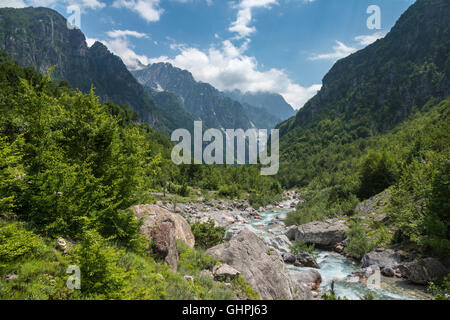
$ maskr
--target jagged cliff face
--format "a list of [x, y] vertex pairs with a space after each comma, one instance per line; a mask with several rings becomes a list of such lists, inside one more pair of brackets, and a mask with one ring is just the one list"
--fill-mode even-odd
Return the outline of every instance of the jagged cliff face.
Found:
[[216, 89], [209, 84], [197, 82], [189, 72], [175, 67], [167, 63], [156, 63], [148, 66], [142, 70], [132, 72], [138, 81], [145, 86], [154, 90], [162, 90], [176, 94], [183, 99], [184, 106], [194, 117], [202, 120], [208, 128], [239, 128], [246, 129], [252, 127], [251, 123], [240, 103], [224, 96], [221, 92]]
[[22, 65], [34, 67], [38, 72], [43, 73], [47, 72], [56, 63], [58, 67], [53, 74], [58, 78], [62, 78], [67, 74], [71, 72], [71, 65], [85, 65], [87, 61], [88, 51], [84, 36], [79, 29], [70, 30], [66, 25], [66, 20], [59, 14], [51, 10], [44, 8], [31, 8], [19, 9], [5, 8], [0, 10], [0, 49], [5, 50], [11, 57]]
[[67, 80], [74, 88], [78, 88], [83, 92], [89, 92], [92, 86], [102, 102], [109, 101], [119, 104], [128, 104], [139, 114], [141, 120], [167, 134], [181, 123], [186, 126], [193, 119], [187, 113], [180, 110], [176, 123], [172, 122], [176, 106], [167, 111], [164, 106], [157, 106], [152, 97], [143, 86], [139, 84], [123, 63], [121, 59], [110, 52], [103, 44], [96, 42], [92, 47], [88, 47], [83, 33], [77, 29], [69, 29], [65, 18], [55, 11], [47, 8], [26, 8], [22, 9], [2, 8], [0, 12], [0, 49], [6, 51], [19, 65], [32, 67], [40, 73], [46, 73], [51, 67], [56, 66], [50, 75], [56, 80]]
[[360, 125], [367, 127], [366, 135], [372, 135], [389, 130], [409, 116], [415, 106], [419, 108], [432, 97], [446, 97], [450, 92], [450, 0], [417, 0], [401, 17], [389, 34], [366, 48], [337, 62], [323, 80], [323, 86], [319, 93], [306, 104], [295, 118], [280, 125], [282, 134], [286, 134], [303, 126], [310, 125], [323, 119], [340, 119], [347, 122], [353, 121], [355, 126]]

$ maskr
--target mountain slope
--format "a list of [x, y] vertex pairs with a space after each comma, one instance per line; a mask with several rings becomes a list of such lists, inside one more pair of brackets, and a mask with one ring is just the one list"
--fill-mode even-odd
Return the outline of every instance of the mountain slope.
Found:
[[225, 96], [219, 91], [207, 83], [202, 83], [195, 81], [191, 73], [187, 71], [174, 67], [168, 63], [157, 63], [152, 64], [141, 70], [132, 71], [132, 73], [140, 83], [149, 88], [171, 92], [179, 96], [183, 99], [185, 108], [195, 117], [203, 120], [207, 127], [216, 128], [238, 128], [247, 129], [253, 127], [241, 104]]
[[272, 115], [281, 120], [285, 120], [295, 115], [295, 111], [290, 104], [287, 103], [281, 95], [272, 93], [262, 92], [252, 93], [248, 92], [246, 93], [242, 93], [237, 90], [229, 92], [225, 92], [226, 95], [242, 104], [247, 104], [258, 108], [263, 109]]
[[[83, 92], [88, 92], [93, 85], [96, 92], [102, 102], [112, 101], [118, 104], [128, 104], [139, 114], [140, 119], [168, 134], [171, 130], [177, 128], [166, 116], [166, 111], [155, 104], [151, 97], [129, 72], [120, 58], [112, 54], [103, 44], [96, 42], [92, 47], [88, 47], [83, 33], [77, 29], [68, 29], [66, 19], [55, 11], [47, 8], [26, 8], [22, 9], [2, 8], [0, 12], [0, 49], [5, 50], [19, 65], [32, 67], [40, 73], [46, 73], [51, 67], [56, 66], [52, 73], [52, 77], [56, 80], [66, 80], [75, 88], [79, 89]], [[187, 118], [182, 120], [187, 123], [191, 119]], [[180, 112], [180, 118], [184, 114]]]
[[[433, 97], [444, 98], [450, 94], [450, 6], [450, 2], [443, 0], [418, 0], [401, 17], [388, 35], [383, 39], [377, 41], [368, 47], [337, 62], [323, 80], [323, 88], [300, 110], [296, 116], [280, 124], [282, 169], [281, 175], [287, 185], [306, 185], [313, 179], [315, 170], [326, 171], [334, 170], [340, 163], [318, 162], [320, 151], [331, 145], [344, 145], [353, 141], [370, 137], [387, 132], [406, 119], [414, 112], [421, 109], [424, 104]], [[294, 169], [298, 174], [293, 174]]]

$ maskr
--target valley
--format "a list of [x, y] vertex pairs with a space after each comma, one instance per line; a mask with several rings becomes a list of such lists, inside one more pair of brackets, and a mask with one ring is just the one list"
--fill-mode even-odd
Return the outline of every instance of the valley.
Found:
[[[67, 21], [58, 11], [45, 7], [0, 8], [0, 300], [449, 300], [450, 280], [450, 3], [446, 0], [417, 0], [402, 14], [389, 32], [383, 37], [335, 61], [322, 80], [322, 88], [297, 111], [286, 100], [290, 95], [266, 91], [226, 90], [198, 80], [196, 70], [186, 70], [168, 62], [147, 61], [131, 69], [129, 61], [111, 52], [107, 41], [92, 41], [79, 29], [67, 29]], [[189, 313], [215, 314], [216, 309], [187, 309]], [[128, 30], [122, 32], [148, 42], [149, 36]], [[244, 37], [244, 46], [228, 54], [240, 55], [251, 41]], [[266, 133], [267, 143], [256, 138], [257, 129]], [[74, 278], [82, 284], [77, 288], [67, 285]]]

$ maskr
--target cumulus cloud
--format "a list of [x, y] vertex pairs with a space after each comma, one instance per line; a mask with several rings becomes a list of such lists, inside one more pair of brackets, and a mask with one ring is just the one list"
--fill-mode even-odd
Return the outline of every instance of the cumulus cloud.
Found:
[[277, 0], [242, 0], [236, 5], [235, 3], [233, 6], [238, 9], [237, 16], [236, 20], [233, 22], [229, 28], [229, 31], [237, 34], [236, 38], [242, 38], [247, 37], [256, 31], [256, 28], [249, 26], [252, 21], [252, 10], [255, 8], [270, 8], [271, 5], [278, 4]]
[[269, 92], [281, 94], [293, 107], [297, 109], [303, 106], [320, 89], [321, 85], [315, 85], [308, 87], [303, 87], [293, 82], [283, 70], [273, 68], [266, 71], [259, 71], [256, 59], [245, 54], [247, 47], [249, 41], [245, 41], [241, 47], [237, 47], [228, 40], [224, 40], [219, 47], [213, 46], [205, 51], [183, 45], [177, 46], [179, 53], [172, 59], [165, 56], [150, 59], [150, 63], [163, 62], [168, 62], [180, 68], [189, 70], [192, 73], [196, 80], [206, 82], [211, 84], [220, 90], [224, 91], [237, 89], [243, 92]]
[[129, 41], [128, 37], [141, 38], [150, 38], [147, 34], [136, 31], [130, 30], [111, 30], [106, 33], [109, 38], [105, 40], [101, 40], [93, 38], [87, 38], [86, 40], [89, 47], [93, 45], [97, 41], [101, 42], [112, 52], [121, 58], [125, 65], [131, 70], [135, 70], [141, 68], [145, 65], [150, 64], [150, 59], [144, 55], [140, 55], [135, 52], [135, 46]]
[[112, 6], [116, 8], [126, 8], [137, 13], [144, 19], [148, 22], [152, 22], [159, 21], [161, 14], [165, 11], [159, 7], [160, 0], [115, 0]]
[[313, 61], [316, 60], [331, 60], [336, 61], [349, 55], [357, 51], [357, 49], [353, 47], [350, 47], [339, 41], [335, 41], [337, 45], [333, 46], [333, 51], [329, 53], [321, 54], [316, 54], [309, 57], [308, 59]]
[[383, 38], [386, 34], [382, 32], [375, 32], [375, 33], [368, 35], [364, 35], [356, 36], [354, 39], [361, 45], [366, 46], [371, 44], [377, 40]]

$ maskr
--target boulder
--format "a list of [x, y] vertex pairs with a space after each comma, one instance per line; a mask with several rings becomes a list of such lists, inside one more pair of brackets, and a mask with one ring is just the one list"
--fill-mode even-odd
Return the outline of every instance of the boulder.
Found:
[[181, 240], [185, 242], [189, 247], [194, 247], [195, 243], [195, 239], [190, 227], [187, 221], [180, 215], [169, 211], [161, 207], [154, 205], [138, 205], [131, 208], [135, 215], [138, 219], [142, 219], [142, 225], [140, 229], [141, 233], [148, 237], [155, 225], [159, 225], [161, 223], [166, 221], [170, 221], [173, 226], [174, 235], [177, 240]]
[[151, 249], [161, 256], [167, 264], [171, 266], [173, 271], [176, 272], [177, 271], [178, 257], [177, 247], [175, 234], [174, 229], [175, 231], [174, 223], [171, 221], [165, 221], [161, 223], [154, 226], [153, 227], [149, 234], [149, 238], [152, 239], [152, 245]]
[[255, 233], [258, 231], [252, 226], [248, 224], [243, 224], [238, 223], [231, 225], [226, 231], [225, 236], [225, 240], [229, 240], [242, 231], [245, 230]]
[[282, 254], [283, 261], [288, 264], [294, 264], [296, 262], [296, 258], [293, 254], [287, 253], [283, 253], [285, 254]]
[[248, 230], [242, 230], [240, 233], [232, 237], [230, 241], [208, 249], [206, 253], [226, 263], [235, 269], [239, 271], [244, 278], [264, 300], [281, 299], [287, 300], [298, 299], [312, 299], [311, 290], [306, 286], [300, 286], [294, 283], [289, 275], [288, 271], [279, 253], [270, 249], [259, 236]]
[[218, 280], [223, 280], [227, 279], [228, 280], [232, 280], [238, 277], [240, 273], [240, 272], [235, 269], [227, 264], [222, 264], [215, 266], [213, 269], [213, 274], [215, 279]]
[[395, 271], [392, 267], [388, 266], [386, 267], [384, 267], [381, 271], [382, 274], [387, 277], [394, 277], [395, 275]]
[[294, 264], [295, 266], [302, 267], [309, 267], [313, 268], [320, 269], [320, 267], [316, 261], [312, 254], [305, 252], [301, 253], [300, 253], [295, 256], [296, 260]]
[[289, 270], [289, 273], [293, 281], [294, 281], [300, 284], [303, 283], [308, 285], [312, 290], [316, 290], [319, 288], [322, 281], [322, 278], [319, 272], [315, 270], [310, 269], [308, 270], [301, 271], [293, 270]]
[[368, 253], [364, 255], [361, 261], [362, 268], [368, 267], [372, 265], [377, 265], [381, 269], [388, 267], [396, 267], [401, 261], [401, 255], [392, 249], [388, 249], [383, 251], [373, 251]]
[[280, 254], [289, 253], [291, 252], [291, 243], [288, 238], [284, 235], [278, 235], [278, 236], [266, 238], [263, 239], [264, 241], [268, 246], [273, 248], [279, 252]]
[[399, 265], [400, 272], [404, 276], [409, 280], [414, 283], [425, 285], [429, 282], [439, 280], [443, 278], [448, 274], [449, 270], [438, 260], [434, 258], [427, 258], [423, 259], [417, 260], [411, 262]]
[[346, 238], [345, 232], [348, 228], [344, 221], [335, 219], [332, 219], [321, 222], [313, 222], [299, 226], [295, 235], [295, 240], [300, 241], [304, 243], [310, 243], [320, 247], [329, 247], [334, 246], [338, 243], [342, 241]]
[[293, 241], [295, 240], [295, 236], [297, 232], [298, 228], [297, 226], [292, 226], [288, 227], [284, 234], [285, 234], [288, 239], [288, 240]]

